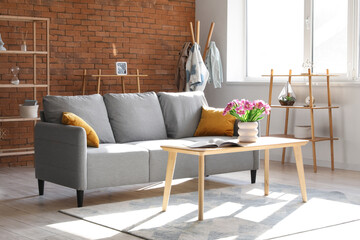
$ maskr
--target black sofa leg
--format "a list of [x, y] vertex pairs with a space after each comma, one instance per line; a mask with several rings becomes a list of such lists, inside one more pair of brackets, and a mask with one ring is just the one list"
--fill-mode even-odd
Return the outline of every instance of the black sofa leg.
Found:
[[250, 170], [251, 174], [251, 182], [253, 185], [256, 181], [256, 176], [257, 170]]
[[78, 207], [82, 207], [83, 205], [84, 191], [82, 190], [76, 190], [77, 192], [77, 205]]
[[42, 180], [38, 179], [38, 185], [39, 195], [44, 195], [44, 182], [45, 184], [44, 180]]

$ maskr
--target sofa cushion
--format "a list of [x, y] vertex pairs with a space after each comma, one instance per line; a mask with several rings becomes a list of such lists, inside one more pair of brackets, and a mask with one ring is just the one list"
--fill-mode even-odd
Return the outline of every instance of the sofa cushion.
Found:
[[165, 139], [167, 138], [165, 126], [158, 98], [154, 92], [148, 92], [146, 93], [113, 94], [108, 94], [104, 95], [104, 99], [109, 115], [110, 123], [117, 143], [123, 143], [133, 141], [159, 139]]
[[85, 131], [87, 136], [87, 145], [90, 146], [99, 148], [99, 139], [96, 133], [92, 127], [86, 123], [83, 119], [76, 115], [72, 113], [68, 112], [64, 112], [63, 115], [62, 119], [62, 123], [66, 125], [78, 126], [84, 128]]
[[223, 109], [210, 108], [206, 108], [202, 108], [201, 118], [197, 128], [195, 132], [194, 136], [233, 136], [234, 130], [234, 125], [236, 118], [233, 116], [229, 114], [223, 116]]
[[61, 123], [62, 117], [63, 112], [71, 112], [82, 118], [86, 122], [94, 129], [98, 136], [101, 143], [114, 143], [115, 141], [111, 128], [109, 121], [107, 112], [102, 96], [98, 94], [93, 95], [77, 96], [45, 96], [43, 99], [44, 110], [45, 120], [51, 123]]
[[124, 144], [100, 144], [99, 148], [87, 148], [87, 174], [88, 184], [87, 189], [91, 189], [103, 187], [108, 187], [149, 182], [149, 154], [148, 150], [139, 146]]
[[187, 92], [175, 93], [159, 92], [158, 95], [165, 123], [168, 138], [178, 138], [189, 137], [193, 136], [198, 125], [201, 115], [201, 110], [202, 106], [208, 106], [203, 92], [197, 91], [193, 92]]
[[[136, 145], [136, 146], [144, 148], [148, 150], [150, 159], [149, 158], [150, 167], [149, 165], [150, 173], [150, 182], [159, 181], [164, 181], [165, 179], [167, 165], [168, 155], [167, 151], [162, 150], [160, 146], [165, 145], [188, 145], [193, 144], [193, 141], [178, 139], [169, 139], [165, 140], [160, 140], [142, 141], [126, 143], [129, 144]], [[197, 177], [198, 175], [198, 156], [187, 154], [177, 153], [176, 166], [174, 172], [174, 179], [180, 178]]]

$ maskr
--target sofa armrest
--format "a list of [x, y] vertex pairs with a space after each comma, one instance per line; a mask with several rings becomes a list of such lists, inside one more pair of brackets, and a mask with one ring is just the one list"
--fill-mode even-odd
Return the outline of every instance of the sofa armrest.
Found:
[[86, 133], [84, 129], [80, 127], [59, 124], [40, 122], [36, 124], [34, 131], [35, 159], [35, 175], [38, 179], [51, 182], [79, 190], [85, 190], [87, 187], [87, 148]]

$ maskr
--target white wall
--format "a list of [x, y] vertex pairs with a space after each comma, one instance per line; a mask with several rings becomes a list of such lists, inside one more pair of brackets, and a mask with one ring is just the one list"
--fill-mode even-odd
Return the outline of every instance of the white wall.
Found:
[[[360, 171], [360, 127], [359, 123], [360, 117], [360, 85], [355, 83], [351, 84], [335, 84], [331, 86], [332, 104], [341, 106], [333, 111], [334, 136], [341, 139], [335, 142], [335, 168], [346, 169]], [[233, 70], [238, 68], [238, 77], [243, 75], [244, 63], [240, 62], [235, 68], [230, 68], [234, 54], [234, 48], [230, 48], [231, 42], [228, 38], [234, 28], [232, 24], [228, 24], [227, 5], [228, 1], [244, 1], [242, 0], [196, 0], [196, 20], [200, 20], [202, 29], [201, 32], [201, 45], [204, 46], [211, 20], [216, 22], [212, 39], [215, 41], [221, 53], [224, 68], [232, 79], [237, 73]], [[259, 99], [268, 100], [269, 92], [269, 83], [258, 83], [242, 82], [240, 83], [224, 83], [222, 89], [214, 89], [211, 84], [206, 87], [205, 94], [210, 105], [216, 107], [224, 107], [226, 103], [236, 98]], [[319, 136], [328, 136], [328, 115], [327, 110], [315, 110], [314, 116], [315, 120], [315, 134]], [[329, 141], [325, 141], [316, 143], [317, 160], [318, 166], [330, 167], [330, 145]], [[309, 124], [310, 120], [309, 110], [290, 110], [289, 129], [290, 133], [293, 131], [294, 125]], [[285, 110], [273, 109], [271, 117], [271, 124], [270, 133], [279, 133], [283, 132]], [[313, 94], [316, 99], [316, 103], [326, 103], [327, 99], [326, 94], [326, 87], [323, 85], [313, 87]], [[292, 85], [297, 96], [297, 101], [303, 102], [308, 93], [308, 87], [303, 84]], [[304, 163], [312, 165], [312, 149], [311, 144], [309, 144], [303, 148]], [[280, 92], [283, 84], [275, 84], [273, 91], [272, 103], [277, 103], [277, 96]], [[281, 160], [281, 150], [272, 150], [269, 155], [272, 160]], [[292, 151], [288, 150], [285, 161], [294, 162]], [[262, 134], [265, 134], [266, 121], [262, 120], [261, 124], [262, 130]], [[239, 52], [238, 55], [240, 57], [245, 55]]]

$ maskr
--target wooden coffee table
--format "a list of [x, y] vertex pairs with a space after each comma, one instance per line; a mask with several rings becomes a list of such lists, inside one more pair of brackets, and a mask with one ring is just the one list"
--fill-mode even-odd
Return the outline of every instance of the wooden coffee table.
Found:
[[305, 180], [301, 147], [302, 146], [307, 144], [309, 140], [294, 139], [290, 138], [268, 137], [260, 137], [256, 143], [249, 143], [242, 147], [212, 148], [191, 148], [184, 146], [161, 146], [162, 149], [169, 152], [166, 175], [162, 209], [165, 212], [167, 208], [171, 190], [171, 186], [176, 160], [177, 153], [181, 153], [195, 155], [199, 155], [198, 180], [198, 220], [203, 221], [204, 185], [204, 161], [205, 155], [225, 154], [228, 153], [241, 152], [257, 150], [265, 150], [264, 169], [264, 193], [266, 197], [269, 192], [269, 150], [274, 149], [288, 147], [293, 147], [300, 186], [303, 202], [307, 201], [306, 187]]

